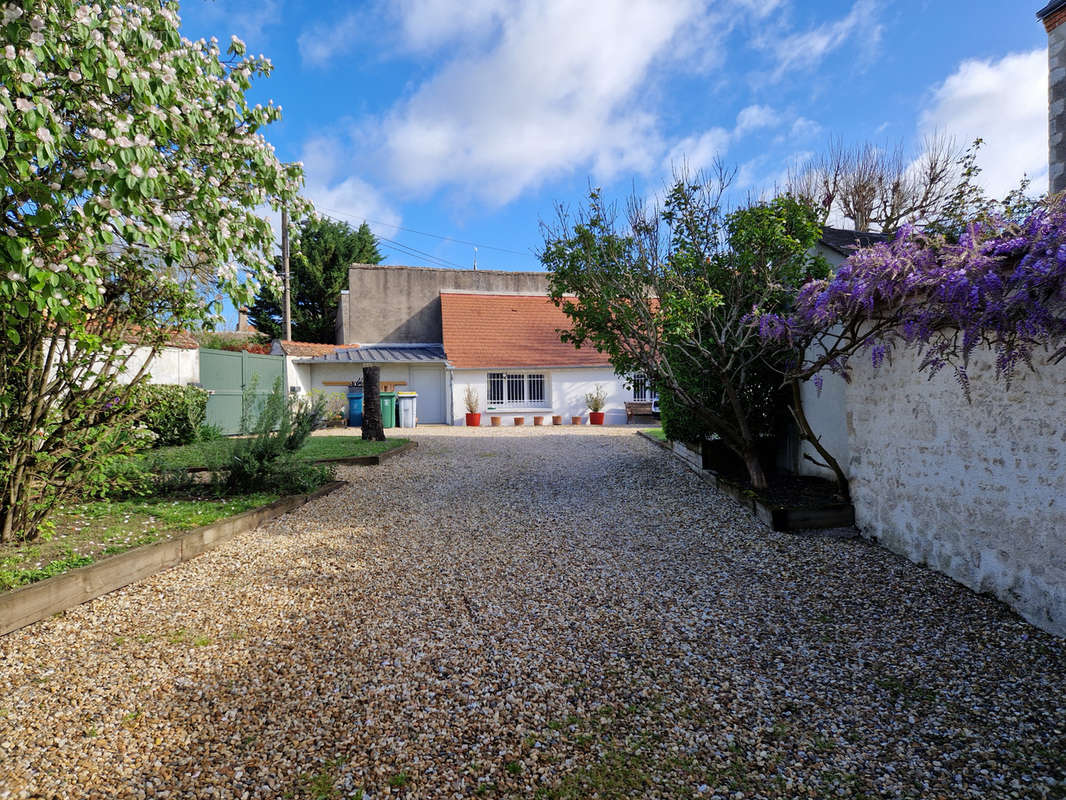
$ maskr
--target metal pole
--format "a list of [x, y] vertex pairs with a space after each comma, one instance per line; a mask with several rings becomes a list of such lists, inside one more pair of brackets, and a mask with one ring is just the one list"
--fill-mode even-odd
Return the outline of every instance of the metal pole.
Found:
[[283, 339], [290, 342], [292, 338], [291, 330], [290, 289], [289, 246], [287, 202], [282, 208], [281, 225], [283, 280], [284, 289], [283, 310]]

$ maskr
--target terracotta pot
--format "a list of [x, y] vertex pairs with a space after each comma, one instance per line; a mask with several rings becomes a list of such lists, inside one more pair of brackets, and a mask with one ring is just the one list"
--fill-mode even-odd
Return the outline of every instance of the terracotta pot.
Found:
[[605, 417], [605, 412], [589, 412], [589, 421], [591, 425], [603, 425]]
[[520, 426], [524, 425], [524, 417], [517, 416], [513, 418], [513, 422], [515, 426]]
[[582, 416], [571, 416], [571, 425], [582, 425]]
[[502, 419], [500, 416], [491, 416], [490, 419], [491, 426], [496, 427], [501, 426]]
[[534, 426], [542, 426], [544, 421], [544, 416], [533, 416], [533, 422]]
[[468, 412], [465, 416], [466, 424], [468, 426], [475, 427], [480, 426], [481, 413], [472, 413]]
[[553, 425], [561, 425], [563, 418], [561, 415], [553, 415], [552, 420]]

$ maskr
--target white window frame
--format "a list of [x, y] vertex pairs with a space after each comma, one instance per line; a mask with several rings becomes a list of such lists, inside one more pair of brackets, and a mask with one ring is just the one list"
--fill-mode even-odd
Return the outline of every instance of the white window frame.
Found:
[[[523, 410], [535, 409], [540, 410], [551, 410], [549, 373], [545, 372], [493, 371], [486, 374], [487, 398], [487, 410], [492, 411]], [[534, 388], [539, 386], [541, 398], [533, 401]], [[497, 394], [494, 402], [494, 384], [496, 384]]]
[[[630, 391], [634, 402], [649, 402], [657, 399], [657, 394], [645, 374], [641, 373], [636, 373], [629, 376]], [[639, 396], [638, 389], [640, 390]]]

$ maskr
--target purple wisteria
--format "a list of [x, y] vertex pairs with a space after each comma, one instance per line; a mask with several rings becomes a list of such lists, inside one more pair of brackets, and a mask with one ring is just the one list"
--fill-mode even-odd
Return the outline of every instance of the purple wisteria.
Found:
[[983, 345], [996, 354], [996, 372], [1008, 385], [1020, 361], [1032, 368], [1034, 351], [1047, 350], [1050, 362], [1066, 358], [1066, 205], [1060, 197], [1038, 208], [1020, 224], [994, 220], [973, 223], [955, 244], [911, 228], [902, 229], [893, 241], [860, 250], [846, 260], [831, 279], [808, 282], [800, 291], [789, 315], [763, 315], [759, 320], [761, 336], [807, 353], [796, 375], [807, 379], [826, 369], [848, 376], [848, 359], [860, 350], [867, 351], [875, 367], [899, 343], [918, 347], [923, 355], [919, 369], [934, 373], [947, 365], [953, 367], [965, 393], [970, 394], [966, 366], [975, 348]]

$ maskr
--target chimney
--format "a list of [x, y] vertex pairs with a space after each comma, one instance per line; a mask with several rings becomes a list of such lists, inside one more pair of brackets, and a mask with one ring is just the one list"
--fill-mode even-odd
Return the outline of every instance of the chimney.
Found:
[[1052, 0], [1037, 13], [1037, 17], [1044, 25], [1048, 35], [1049, 79], [1049, 186], [1051, 193], [1055, 194], [1066, 190], [1066, 24], [1066, 0]]
[[249, 332], [253, 330], [248, 320], [248, 310], [245, 306], [238, 309], [238, 321], [236, 330], [239, 332]]

